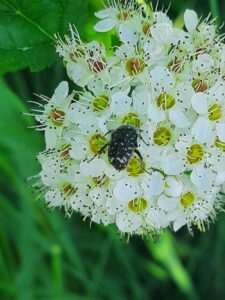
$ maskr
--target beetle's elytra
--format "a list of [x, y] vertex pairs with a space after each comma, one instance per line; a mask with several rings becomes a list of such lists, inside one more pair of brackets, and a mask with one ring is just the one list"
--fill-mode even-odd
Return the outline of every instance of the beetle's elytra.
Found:
[[116, 170], [120, 171], [125, 169], [127, 166], [133, 154], [137, 148], [138, 146], [137, 139], [138, 141], [138, 134], [136, 128], [132, 126], [126, 125], [124, 125], [118, 128], [112, 133], [111, 138], [108, 144], [108, 157], [109, 161], [113, 166]]
[[[100, 149], [99, 153], [97, 155], [103, 154], [102, 153], [106, 150], [104, 149], [108, 148], [108, 158], [110, 163], [116, 170], [121, 171], [125, 169], [134, 153], [136, 153], [140, 158], [142, 163], [143, 161], [142, 157], [140, 153], [137, 149], [138, 145], [138, 139], [139, 135], [136, 128], [134, 126], [128, 125], [123, 125], [118, 128], [112, 132], [110, 141]], [[95, 155], [90, 161], [94, 159]]]

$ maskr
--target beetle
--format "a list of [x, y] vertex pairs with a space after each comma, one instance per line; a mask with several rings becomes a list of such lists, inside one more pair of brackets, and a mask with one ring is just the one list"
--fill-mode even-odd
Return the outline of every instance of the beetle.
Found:
[[108, 147], [108, 158], [110, 163], [116, 170], [121, 171], [125, 169], [134, 153], [137, 154], [141, 161], [143, 167], [143, 159], [141, 154], [138, 150], [138, 139], [139, 137], [143, 140], [146, 145], [148, 145], [141, 136], [138, 132], [137, 128], [131, 125], [122, 125], [113, 131], [109, 131], [106, 135], [112, 132], [111, 137], [108, 143], [103, 146], [95, 156], [88, 161], [89, 162], [93, 160], [97, 155], [101, 155]]

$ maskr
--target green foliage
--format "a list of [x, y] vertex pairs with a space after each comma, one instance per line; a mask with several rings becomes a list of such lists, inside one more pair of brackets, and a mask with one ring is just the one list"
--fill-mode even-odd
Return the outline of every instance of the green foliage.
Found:
[[[36, 154], [43, 149], [43, 135], [26, 127], [35, 125], [33, 120], [22, 113], [29, 111], [24, 100], [38, 100], [33, 96], [33, 92], [51, 95], [57, 83], [66, 78], [61, 62], [57, 61], [54, 67], [41, 72], [32, 74], [27, 70], [8, 75], [0, 79], [0, 247], [0, 300], [117, 300], [186, 299], [225, 299], [225, 270], [224, 266], [225, 256], [225, 220], [223, 214], [206, 234], [195, 233], [195, 238], [188, 235], [185, 230], [173, 235], [166, 233], [159, 241], [143, 240], [139, 238], [132, 238], [129, 243], [119, 237], [113, 226], [106, 228], [95, 225], [89, 226], [89, 221], [84, 222], [79, 215], [73, 215], [71, 219], [65, 219], [63, 212], [55, 211], [49, 212], [40, 201], [36, 201], [28, 182], [25, 181], [27, 177], [38, 173], [39, 167], [35, 159]], [[57, 32], [63, 33], [67, 32], [68, 22], [74, 21], [80, 27], [81, 33], [86, 39], [100, 39], [109, 44], [112, 36], [93, 33], [92, 27], [95, 21], [93, 11], [101, 7], [100, 1], [82, 0], [0, 0], [0, 72], [13, 71], [29, 67], [34, 71], [43, 69], [55, 62], [53, 34]], [[172, 0], [170, 13], [180, 21], [180, 16], [186, 7], [196, 8], [201, 15], [207, 15], [210, 3], [222, 11], [225, 5], [216, 1], [205, 2], [193, 0], [187, 2]], [[170, 1], [159, 1], [167, 6]], [[20, 14], [28, 17], [29, 21]], [[40, 46], [46, 43], [46, 47]]]
[[0, 72], [17, 71], [17, 70], [29, 67], [31, 71], [36, 72], [50, 66], [56, 61], [55, 46], [55, 39], [54, 34], [58, 33], [62, 36], [68, 29], [68, 24], [75, 21], [77, 26], [85, 21], [87, 6], [87, 1], [61, 0], [34, 0], [30, 1], [24, 0], [0, 0]]

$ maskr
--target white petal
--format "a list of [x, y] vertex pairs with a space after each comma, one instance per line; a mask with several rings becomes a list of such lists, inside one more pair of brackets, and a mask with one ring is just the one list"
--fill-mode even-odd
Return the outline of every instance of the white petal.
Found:
[[179, 229], [185, 225], [186, 225], [187, 221], [185, 220], [187, 219], [181, 218], [179, 219], [175, 221], [174, 220], [173, 228], [174, 232], [178, 231]]
[[225, 124], [217, 124], [216, 127], [218, 136], [220, 141], [225, 142]]
[[174, 153], [169, 155], [164, 159], [163, 160], [161, 164], [161, 167], [167, 175], [178, 175], [183, 173], [186, 168], [185, 162], [182, 159], [178, 154]]
[[94, 26], [94, 30], [98, 32], [105, 32], [109, 31], [115, 27], [116, 23], [116, 21], [112, 19], [109, 18], [109, 19], [102, 20], [100, 21]]
[[153, 123], [159, 123], [165, 120], [166, 116], [164, 111], [160, 111], [155, 105], [151, 104], [150, 104], [148, 108], [148, 115], [150, 119]]
[[137, 230], [142, 224], [142, 220], [140, 215], [133, 213], [128, 214], [125, 212], [119, 214], [116, 219], [116, 224], [120, 230], [120, 231], [125, 233], [126, 232], [131, 233]]
[[150, 225], [158, 229], [167, 227], [168, 225], [168, 220], [166, 214], [162, 210], [152, 209], [151, 209], [148, 214], [146, 218], [146, 222]]
[[118, 201], [123, 202], [128, 202], [136, 198], [140, 195], [141, 192], [140, 189], [135, 181], [131, 179], [122, 179], [118, 181], [113, 191], [115, 197]]
[[166, 13], [159, 11], [155, 11], [154, 13], [153, 11], [153, 16], [155, 23], [167, 23], [171, 25], [172, 25], [172, 21], [169, 18]]
[[81, 213], [85, 216], [90, 214], [90, 210], [93, 206], [93, 202], [91, 198], [88, 196], [86, 196], [87, 191], [83, 188], [82, 184], [80, 187], [79, 185], [76, 192], [70, 199], [70, 204], [72, 209]]
[[135, 89], [132, 94], [133, 104], [135, 111], [136, 111], [141, 114], [146, 114], [148, 110], [148, 105], [150, 101], [150, 97], [149, 92], [145, 87], [140, 87]]
[[64, 81], [62, 82], [61, 82], [55, 90], [54, 94], [52, 98], [58, 103], [61, 102], [67, 98], [69, 91], [69, 89], [68, 82]]
[[174, 86], [175, 82], [174, 78], [171, 72], [166, 68], [161, 66], [157, 66], [151, 72], [150, 71], [152, 88], [161, 91], [163, 90], [164, 92], [168, 91], [170, 88]]
[[185, 108], [189, 108], [191, 104], [191, 99], [194, 93], [194, 89], [193, 88], [190, 84], [186, 83], [180, 83], [177, 87], [177, 92], [176, 99], [179, 100], [181, 106]]
[[190, 177], [193, 184], [194, 184], [198, 187], [200, 191], [205, 191], [209, 190], [212, 186], [213, 180], [215, 179], [215, 175], [213, 173], [210, 169], [207, 169], [200, 165], [193, 170]]
[[74, 83], [78, 83], [80, 78], [81, 78], [84, 71], [84, 66], [82, 64], [78, 63], [68, 63], [66, 67], [67, 67], [67, 71], [70, 78], [71, 77], [74, 82]]
[[209, 91], [210, 95], [210, 98], [214, 99], [218, 101], [223, 101], [225, 93], [225, 84], [223, 83], [219, 80], [216, 84], [214, 84], [212, 88], [211, 87]]
[[103, 163], [102, 159], [100, 159], [96, 157], [91, 161], [82, 161], [80, 165], [80, 169], [83, 175], [88, 176], [97, 177], [102, 175], [103, 171]]
[[103, 10], [96, 12], [95, 15], [97, 18], [102, 19], [109, 18], [107, 17], [114, 16], [116, 13], [117, 15], [117, 10], [115, 8], [109, 7], [111, 8], [107, 8]]
[[189, 121], [185, 114], [180, 110], [176, 109], [178, 110], [172, 110], [169, 112], [169, 116], [172, 123], [176, 126], [180, 128], [187, 128], [189, 125]]
[[225, 180], [225, 171], [220, 171], [222, 172], [218, 172], [218, 173], [215, 180], [215, 185], [220, 186], [218, 185], [224, 184]]
[[182, 195], [183, 186], [182, 182], [176, 177], [170, 176], [169, 175], [166, 179], [164, 192], [165, 194], [166, 195], [170, 197], [180, 197], [181, 193]]
[[188, 31], [188, 32], [192, 32], [197, 28], [198, 22], [199, 22], [198, 17], [195, 11], [187, 9], [185, 12], [184, 16], [184, 20], [185, 26]]
[[198, 71], [203, 72], [207, 71], [212, 67], [214, 66], [214, 62], [212, 56], [208, 54], [201, 54], [203, 55], [198, 55], [198, 56], [193, 65], [193, 69], [198, 72]]
[[81, 160], [82, 159], [86, 156], [89, 149], [89, 145], [87, 140], [81, 136], [78, 136], [76, 141], [71, 143], [71, 150], [69, 152], [70, 156], [75, 159], [77, 160]]
[[164, 182], [164, 178], [162, 174], [158, 172], [155, 172], [151, 175], [146, 175], [144, 179], [143, 180], [142, 186], [145, 191], [147, 194], [156, 195], [160, 195], [163, 191], [165, 183]]
[[152, 36], [157, 42], [165, 44], [170, 43], [171, 39], [173, 35], [173, 28], [170, 24], [166, 23], [160, 23], [153, 25], [150, 30]]
[[195, 94], [194, 94], [192, 98], [191, 99], [192, 106], [195, 111], [199, 114], [201, 114], [203, 115], [208, 113], [208, 96], [205, 94], [200, 92]]
[[64, 200], [62, 196], [61, 197], [61, 192], [57, 189], [55, 188], [53, 188], [49, 190], [45, 195], [45, 200], [49, 207], [55, 207], [63, 205]]
[[56, 130], [52, 129], [48, 127], [47, 127], [45, 131], [45, 137], [46, 147], [47, 149], [54, 148], [56, 146], [58, 137], [56, 133]]
[[198, 141], [201, 143], [207, 143], [205, 142], [211, 143], [213, 139], [213, 137], [212, 124], [206, 119], [202, 117], [200, 117], [195, 123], [192, 128], [192, 133], [196, 139]]
[[97, 187], [93, 189], [92, 189], [89, 194], [89, 195], [92, 199], [95, 204], [99, 206], [102, 205], [106, 204], [105, 203], [106, 198], [106, 194], [103, 189], [102, 189], [98, 187]]
[[177, 207], [178, 203], [178, 199], [176, 198], [167, 197], [166, 195], [161, 195], [159, 198], [158, 202], [158, 206], [163, 210], [167, 212], [174, 210]]
[[124, 43], [128, 42], [132, 45], [136, 44], [139, 38], [138, 34], [135, 31], [128, 27], [128, 24], [126, 27], [123, 23], [119, 28], [119, 32], [120, 40]]
[[187, 144], [188, 145], [189, 145], [189, 142], [188, 144], [187, 143], [183, 141], [178, 141], [180, 142], [176, 142], [175, 146], [176, 150], [177, 150], [181, 153], [182, 153], [186, 152], [187, 148]]
[[130, 110], [131, 105], [132, 103], [132, 99], [129, 97], [128, 97], [126, 93], [122, 92], [118, 92], [114, 94], [113, 93], [110, 109], [111, 107], [111, 111], [116, 115], [119, 115], [128, 113]]

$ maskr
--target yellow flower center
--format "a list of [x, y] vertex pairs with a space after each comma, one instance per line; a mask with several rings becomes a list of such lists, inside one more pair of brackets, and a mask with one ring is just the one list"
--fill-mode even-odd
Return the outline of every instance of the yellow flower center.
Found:
[[195, 92], [205, 92], [207, 89], [208, 88], [207, 83], [202, 80], [198, 79], [194, 79], [192, 83], [192, 87], [194, 88]]
[[92, 152], [95, 154], [99, 153], [99, 152], [103, 146], [107, 143], [107, 139], [103, 136], [100, 135], [100, 134], [96, 134], [92, 136], [89, 141], [89, 145]]
[[61, 126], [63, 124], [65, 117], [65, 113], [62, 111], [58, 109], [54, 109], [54, 110], [50, 112], [49, 117], [49, 118], [55, 126]]
[[137, 177], [145, 172], [145, 165], [138, 156], [133, 156], [135, 157], [131, 158], [127, 166], [126, 170], [129, 176]]
[[154, 132], [154, 143], [157, 145], [161, 146], [165, 146], [169, 143], [171, 139], [171, 135], [170, 131], [166, 128], [164, 127], [162, 127], [158, 129]]
[[123, 119], [123, 121], [122, 121], [124, 125], [133, 125], [138, 128], [140, 128], [141, 124], [141, 122], [137, 114], [133, 113], [128, 113]]
[[103, 95], [102, 95], [98, 97], [93, 100], [92, 105], [93, 107], [93, 111], [98, 112], [105, 110], [108, 107], [109, 103], [109, 98], [107, 96]]
[[93, 177], [92, 179], [95, 185], [98, 185], [96, 186], [101, 187], [105, 185], [109, 182], [109, 177], [107, 175], [103, 174], [103, 175], [97, 177]]
[[73, 186], [71, 184], [67, 184], [63, 186], [63, 193], [68, 196], [71, 196], [75, 194], [77, 189]]
[[220, 141], [218, 138], [217, 138], [215, 142], [215, 145], [216, 147], [225, 151], [225, 142]]
[[188, 161], [190, 164], [194, 164], [202, 160], [204, 156], [204, 154], [205, 154], [203, 149], [201, 145], [197, 144], [193, 144], [189, 149], [187, 152], [187, 156], [186, 157]]
[[136, 213], [138, 213], [144, 211], [147, 207], [147, 201], [145, 199], [141, 198], [135, 198], [135, 199], [130, 201], [128, 204], [128, 208], [132, 211]]
[[123, 11], [122, 11], [118, 14], [117, 18], [118, 16], [118, 19], [123, 21], [127, 20], [129, 16], [129, 12], [125, 10]]
[[137, 58], [133, 58], [129, 59], [126, 63], [126, 69], [130, 76], [133, 76], [144, 71], [145, 67], [145, 65], [144, 60]]
[[146, 22], [146, 23], [143, 24], [142, 28], [143, 32], [145, 35], [149, 35], [150, 33], [151, 24], [150, 24]]
[[178, 73], [182, 71], [182, 62], [176, 59], [175, 59], [171, 61], [170, 61], [168, 65], [168, 67], [171, 71], [175, 72], [179, 72]]
[[211, 105], [208, 110], [208, 119], [211, 121], [215, 121], [221, 118], [222, 116], [222, 111], [220, 107], [217, 103], [215, 103]]
[[188, 207], [193, 204], [193, 203], [195, 199], [195, 195], [193, 193], [189, 192], [185, 193], [187, 194], [182, 195], [181, 199], [180, 197], [180, 202], [182, 206], [186, 208], [187, 207]]
[[172, 96], [166, 93], [161, 93], [157, 99], [156, 102], [158, 107], [164, 110], [170, 109], [175, 105], [176, 101]]

